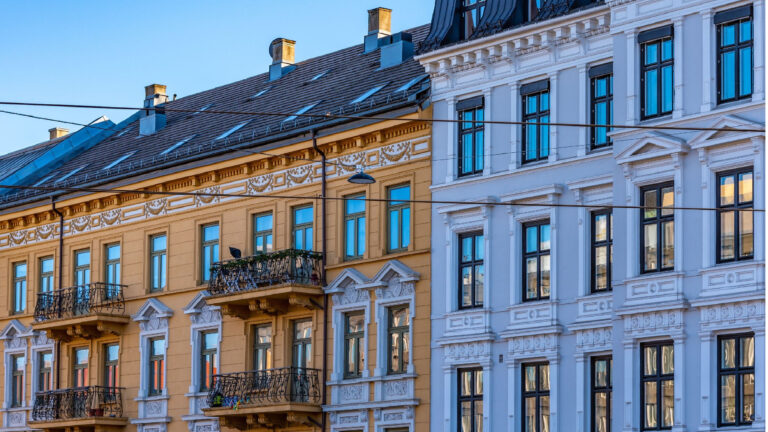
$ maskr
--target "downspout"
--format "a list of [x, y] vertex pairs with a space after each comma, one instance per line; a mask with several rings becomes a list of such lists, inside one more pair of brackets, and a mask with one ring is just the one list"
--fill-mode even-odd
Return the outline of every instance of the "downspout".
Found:
[[[63, 276], [62, 272], [63, 266], [63, 246], [64, 224], [64, 216], [56, 207], [56, 198], [54, 195], [51, 199], [52, 210], [59, 218], [59, 242], [57, 263], [58, 265], [58, 287], [59, 293], [63, 286]], [[60, 389], [60, 365], [61, 353], [60, 340], [55, 341], [56, 358], [55, 377], [56, 383], [55, 388]]]
[[[321, 205], [322, 221], [321, 230], [322, 239], [321, 246], [322, 252], [321, 283], [324, 288], [326, 284], [327, 243], [327, 224], [326, 201], [327, 180], [326, 175], [326, 155], [317, 145], [317, 132], [314, 128], [312, 131], [312, 142], [313, 148], [321, 157], [321, 196], [322, 200]], [[324, 292], [323, 311], [323, 326], [322, 367], [322, 388], [321, 405], [325, 407], [327, 399], [327, 388], [326, 384], [327, 378], [327, 351], [328, 347], [327, 343], [328, 319], [328, 294]], [[327, 430], [327, 416], [323, 411], [321, 421], [321, 430], [324, 432]]]

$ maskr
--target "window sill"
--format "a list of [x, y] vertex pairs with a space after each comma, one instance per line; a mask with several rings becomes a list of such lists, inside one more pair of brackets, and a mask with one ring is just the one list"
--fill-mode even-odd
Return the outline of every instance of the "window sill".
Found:
[[134, 399], [134, 401], [141, 402], [145, 402], [161, 400], [169, 400], [170, 396], [166, 394], [162, 394], [164, 395], [143, 396], [139, 396]]
[[327, 385], [332, 386], [348, 385], [366, 383], [389, 381], [405, 379], [414, 379], [418, 377], [418, 375], [414, 373], [403, 373], [401, 374], [394, 374], [378, 376], [357, 378], [353, 379], [333, 380], [327, 381]]

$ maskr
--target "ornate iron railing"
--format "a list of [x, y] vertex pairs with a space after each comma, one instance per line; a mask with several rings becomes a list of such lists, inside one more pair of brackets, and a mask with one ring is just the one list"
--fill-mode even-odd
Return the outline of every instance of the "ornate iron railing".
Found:
[[289, 367], [282, 368], [214, 375], [212, 384], [208, 394], [207, 403], [209, 407], [228, 407], [236, 409], [243, 406], [250, 406], [269, 405], [293, 402], [297, 403], [320, 404], [320, 370], [316, 369]]
[[97, 282], [84, 285], [80, 285], [49, 292], [42, 292], [38, 294], [35, 310], [35, 320], [40, 322], [58, 319], [71, 318], [98, 313], [103, 313], [115, 315], [122, 315], [125, 311], [124, 291], [125, 285]]
[[36, 393], [32, 414], [32, 421], [49, 421], [69, 419], [78, 419], [90, 417], [111, 417], [118, 418], [123, 416], [122, 393], [123, 388], [113, 387], [91, 386], [55, 390]]
[[211, 270], [211, 277], [208, 290], [214, 296], [240, 293], [274, 285], [293, 283], [321, 286], [320, 276], [322, 263], [322, 254], [304, 250], [288, 249], [215, 263]]

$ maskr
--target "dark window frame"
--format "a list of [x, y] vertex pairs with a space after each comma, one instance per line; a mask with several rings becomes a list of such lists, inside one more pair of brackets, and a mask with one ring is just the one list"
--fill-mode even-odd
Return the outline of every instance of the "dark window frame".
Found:
[[[410, 361], [409, 357], [411, 352], [410, 329], [411, 322], [409, 305], [401, 305], [399, 306], [393, 306], [388, 308], [387, 344], [387, 374], [392, 375], [405, 374]], [[407, 320], [407, 324], [399, 326], [393, 326], [394, 316], [394, 311], [405, 310], [405, 315]], [[395, 334], [399, 335], [397, 345], [399, 356], [398, 358], [397, 371], [394, 367], [392, 360], [393, 351], [392, 348], [392, 339]], [[408, 342], [406, 345], [404, 335], [408, 335]], [[407, 355], [403, 354], [407, 351]]]
[[[552, 103], [548, 79], [545, 88], [534, 91], [526, 92], [521, 91], [521, 120], [524, 124], [521, 126], [522, 130], [521, 138], [521, 164], [525, 165], [531, 163], [548, 160], [551, 153], [550, 125], [546, 124], [543, 125], [539, 123], [547, 123], [551, 122], [551, 109]], [[528, 126], [534, 126], [536, 130], [536, 158], [529, 158], [527, 150], [528, 136]], [[536, 111], [532, 113], [527, 113], [528, 98], [536, 98]], [[542, 156], [542, 138], [545, 134], [547, 138], [547, 154]], [[547, 101], [547, 109], [541, 110], [541, 104], [542, 96], [546, 94]], [[530, 125], [526, 123], [538, 123], [535, 125]]]
[[[725, 427], [751, 425], [752, 421], [747, 422], [743, 421], [743, 403], [744, 393], [742, 385], [742, 376], [751, 374], [755, 377], [755, 359], [753, 358], [751, 367], [740, 366], [741, 352], [741, 346], [740, 342], [742, 338], [753, 338], [754, 344], [754, 333], [749, 333], [727, 334], [718, 336], [717, 347], [717, 414], [717, 427]], [[735, 402], [736, 408], [742, 412], [736, 412], [736, 423], [724, 423], [722, 420], [722, 391], [721, 378], [729, 375], [735, 375], [736, 387]], [[736, 367], [725, 369], [722, 366], [722, 342], [728, 339], [735, 339], [735, 359]], [[756, 400], [752, 401], [756, 404]]]
[[[312, 361], [311, 354], [312, 356], [312, 338], [314, 331], [313, 318], [301, 318], [293, 321], [291, 327], [293, 333], [292, 344], [293, 348], [292, 357], [293, 366], [299, 368], [311, 367]], [[298, 332], [299, 324], [310, 323], [310, 333], [309, 337], [303, 337], [299, 338], [297, 334]], [[304, 365], [298, 364], [301, 360], [296, 358], [299, 351], [303, 354]], [[307, 348], [309, 348], [310, 356], [306, 356], [307, 352]]]
[[[119, 352], [119, 343], [108, 343], [103, 345], [104, 360], [103, 367], [104, 365], [103, 374], [103, 386], [108, 387], [117, 387], [119, 382], [119, 353], [117, 358], [113, 360], [110, 360], [109, 355], [109, 348], [113, 346], [118, 346], [118, 354]], [[114, 381], [114, 385], [110, 386], [110, 381]]]
[[[24, 314], [26, 310], [27, 298], [28, 279], [29, 269], [27, 261], [20, 261], [12, 263], [12, 281], [13, 289], [11, 297], [12, 302], [11, 307], [11, 315], [17, 315]], [[23, 266], [24, 268], [24, 272], [23, 276], [17, 276], [18, 269]]]
[[[252, 247], [253, 255], [271, 252], [274, 247], [274, 216], [272, 211], [265, 212], [257, 213], [252, 215], [252, 228], [253, 232], [252, 239]], [[258, 219], [267, 216], [271, 218], [271, 229], [258, 231], [257, 224]], [[265, 250], [259, 250], [257, 244], [258, 239], [262, 239], [263, 249]]]
[[[598, 75], [590, 76], [590, 106], [591, 124], [597, 125], [596, 109], [599, 104], [604, 103], [607, 105], [607, 127], [602, 127], [596, 126], [590, 127], [590, 150], [597, 150], [607, 148], [612, 146], [612, 141], [611, 137], [606, 135], [606, 141], [603, 143], [597, 143], [597, 135], [598, 129], [606, 129], [606, 134], [612, 130], [613, 118], [613, 72], [610, 70]], [[597, 83], [601, 80], [607, 80], [606, 85], [606, 94], [603, 96], [596, 96]], [[597, 69], [603, 65], [592, 68]]]
[[[150, 277], [149, 292], [161, 292], [167, 288], [167, 261], [168, 237], [165, 232], [149, 236], [149, 242], [150, 256], [149, 269]], [[155, 239], [158, 239], [162, 237], [165, 238], [165, 249], [155, 249], [154, 244]], [[160, 273], [155, 273], [155, 261], [158, 260], [158, 266]]]
[[[410, 227], [411, 213], [410, 211], [411, 207], [410, 202], [402, 201], [392, 201], [392, 191], [404, 188], [408, 189], [409, 200], [411, 196], [411, 187], [410, 183], [406, 183], [387, 187], [387, 207], [386, 211], [387, 235], [386, 240], [388, 253], [394, 253], [407, 251], [411, 243], [411, 232]], [[392, 214], [397, 212], [398, 228], [398, 243], [399, 247], [391, 248], [392, 222], [391, 224]], [[403, 210], [408, 210], [408, 220], [405, 221]], [[404, 232], [404, 227], [408, 225], [408, 237], [406, 238]]]
[[[253, 336], [253, 357], [252, 362], [254, 370], [266, 370], [272, 367], [272, 363], [273, 335], [271, 323], [266, 323], [262, 324], [257, 324], [252, 326]], [[269, 342], [264, 343], [259, 341], [259, 329], [268, 329], [269, 338]], [[263, 352], [263, 364], [259, 364], [259, 352]]]
[[[484, 272], [485, 268], [484, 257], [478, 259], [476, 255], [478, 240], [483, 242], [482, 247], [484, 251], [484, 235], [483, 231], [472, 231], [474, 232], [463, 233], [458, 235], [458, 301], [459, 309], [467, 309], [482, 308], [485, 296], [484, 287], [485, 276]], [[470, 268], [472, 279], [470, 290], [470, 304], [464, 304], [463, 299], [463, 286], [462, 273], [465, 268]], [[482, 298], [478, 300], [477, 295], [477, 285], [476, 270], [480, 265], [483, 269], [483, 287]], [[471, 247], [470, 260], [466, 262], [461, 261], [464, 254], [463, 242], [466, 238], [471, 238]]]
[[[39, 292], [51, 292], [55, 289], [54, 285], [55, 267], [55, 262], [53, 256], [48, 256], [44, 257], [41, 257], [38, 262], [40, 267], [39, 276]], [[44, 271], [44, 262], [49, 260], [51, 261], [51, 272]]]
[[[741, 16], [722, 22], [715, 24], [717, 45], [716, 48], [716, 66], [717, 72], [716, 81], [717, 105], [745, 99], [751, 99], [754, 89], [754, 23], [751, 8], [748, 16]], [[722, 55], [731, 51], [734, 52], [735, 75], [734, 80], [735, 82], [734, 97], [725, 99], [722, 98]], [[744, 48], [750, 48], [751, 55], [750, 66], [750, 92], [741, 96], [739, 87], [742, 73], [741, 66], [741, 50]], [[723, 26], [735, 25], [735, 43], [726, 47], [722, 46], [722, 34]], [[741, 24], [746, 21], [751, 21], [751, 32], [750, 39], [745, 42], [740, 42], [741, 32]], [[733, 11], [740, 8], [734, 8]]]
[[[218, 345], [219, 331], [214, 329], [215, 330], [205, 330], [199, 332], [200, 342], [199, 358], [200, 362], [199, 367], [199, 378], [198, 391], [205, 392], [209, 390], [212, 383], [213, 377], [216, 373], [218, 368], [217, 366], [219, 354], [218, 353]], [[212, 334], [217, 334], [217, 345], [213, 347], [206, 347], [206, 336]], [[205, 378], [210, 376], [210, 382]], [[206, 364], [208, 364], [209, 368], [206, 368]]]
[[[541, 389], [541, 367], [545, 366], [550, 369], [550, 365], [548, 361], [541, 361], [537, 362], [529, 362], [521, 364], [521, 430], [526, 431], [526, 398], [535, 397], [536, 417], [536, 424], [533, 431], [542, 432], [540, 403], [541, 397], [550, 397], [550, 402], [549, 411], [551, 417], [551, 398], [550, 394], [551, 388], [551, 368], [548, 372], [550, 381], [547, 390]], [[531, 391], [526, 390], [526, 381], [525, 372], [527, 367], [536, 367], [536, 373], [535, 381], [536, 381], [535, 389]]]
[[[80, 347], [74, 347], [72, 350], [72, 376], [73, 378], [72, 383], [73, 387], [82, 387], [77, 385], [78, 381], [78, 377], [82, 377], [84, 382], [83, 386], [89, 386], [90, 374], [89, 366], [90, 360], [90, 348], [82, 346]], [[77, 353], [80, 351], [85, 351], [88, 356], [88, 361], [85, 363], [77, 363]]]
[[[291, 210], [292, 223], [291, 236], [291, 244], [294, 249], [299, 249], [296, 244], [295, 240], [297, 232], [301, 231], [302, 240], [303, 246], [302, 250], [313, 250], [314, 246], [314, 209], [313, 204], [305, 204], [292, 207]], [[297, 211], [303, 210], [308, 208], [312, 210], [312, 222], [297, 223], [296, 220]], [[312, 234], [309, 239], [307, 237], [307, 229], [312, 229]], [[310, 242], [309, 247], [307, 247], [307, 239]]]
[[[741, 241], [739, 227], [741, 212], [747, 210], [754, 208], [754, 167], [750, 166], [716, 173], [716, 206], [718, 210], [716, 213], [716, 231], [715, 235], [716, 245], [716, 263], [723, 263], [751, 260], [754, 259], [754, 236], [755, 232], [754, 219], [754, 212], [752, 212], [753, 218], [752, 228], [753, 230], [753, 246], [751, 255], [740, 256]], [[733, 211], [734, 215], [734, 224], [733, 228], [734, 236], [734, 258], [722, 258], [722, 246], [721, 242], [722, 227], [721, 214], [727, 211]], [[720, 182], [722, 177], [734, 176], [734, 203], [730, 205], [721, 205], [721, 193]], [[752, 173], [752, 201], [744, 202], [739, 202], [739, 174], [745, 174]]]
[[[552, 245], [551, 240], [551, 223], [549, 218], [525, 223], [522, 226], [522, 245], [521, 250], [522, 254], [522, 302], [529, 302], [551, 299], [551, 287], [552, 283], [551, 276], [551, 271], [552, 267], [551, 258]], [[537, 290], [536, 297], [527, 298], [527, 260], [530, 258], [537, 258]], [[541, 257], [550, 255], [550, 266], [549, 295], [544, 296], [541, 294], [542, 290], [542, 272]], [[537, 240], [536, 251], [532, 252], [527, 252], [527, 229], [531, 227], [537, 227]], [[549, 249], [541, 250], [541, 226], [550, 226], [550, 244]]]
[[[465, 109], [457, 109], [458, 120], [459, 120], [457, 127], [458, 135], [457, 144], [458, 142], [458, 168], [457, 177], [467, 177], [477, 175], [482, 175], [485, 167], [484, 161], [485, 153], [484, 143], [485, 143], [484, 123], [485, 119], [485, 112], [484, 101], [480, 100], [479, 105], [472, 106]], [[470, 134], [472, 138], [472, 154], [468, 156], [464, 154], [464, 135]], [[469, 158], [471, 164], [471, 169], [465, 171], [464, 158]], [[464, 118], [466, 113], [470, 114], [471, 120], [465, 120]]]
[[[608, 292], [612, 292], [612, 280], [613, 236], [613, 220], [612, 211], [610, 208], [601, 210], [593, 211], [590, 216], [591, 220], [590, 236], [591, 252], [591, 293], [594, 294]], [[606, 247], [608, 252], [608, 259], [606, 272], [607, 284], [607, 288], [603, 289], [598, 289], [597, 284], [597, 273], [596, 250], [600, 247]], [[606, 239], [601, 241], [596, 240], [596, 217], [606, 215], [607, 225]]]
[[[664, 341], [657, 341], [640, 344], [640, 397], [639, 401], [640, 415], [640, 431], [657, 430], [671, 430], [673, 426], [662, 426], [663, 422], [663, 382], [672, 380], [674, 387], [674, 356], [673, 359], [673, 373], [664, 374], [662, 368], [662, 352], [664, 346], [672, 347], [673, 357], [675, 354], [673, 341], [666, 340]], [[645, 427], [645, 412], [644, 408], [645, 394], [645, 382], [656, 382], [656, 412], [657, 426], [654, 428]], [[656, 374], [652, 375], [645, 375], [645, 357], [644, 352], [646, 347], [656, 347]], [[673, 399], [673, 413], [674, 411], [674, 397]]]
[[[37, 351], [37, 391], [39, 392], [48, 391], [53, 389], [53, 351], [49, 350]], [[51, 359], [51, 367], [45, 367], [45, 356], [49, 355]]]
[[[166, 378], [165, 363], [167, 351], [167, 341], [163, 335], [159, 337], [153, 337], [148, 339], [148, 379], [147, 394], [150, 396], [162, 395], [166, 387]], [[154, 342], [162, 339], [163, 343], [163, 350], [162, 354], [155, 353]], [[159, 376], [159, 387], [155, 386], [156, 376]], [[156, 375], [155, 370], [157, 368], [159, 375]]]
[[[90, 272], [91, 268], [91, 261], [90, 248], [85, 248], [74, 251], [74, 258], [73, 285], [80, 285], [78, 282], [78, 278], [82, 273], [85, 284], [90, 283], [91, 277]], [[88, 253], [88, 263], [83, 265], [78, 265], [77, 262], [78, 256], [84, 253]]]
[[[121, 262], [121, 245], [119, 242], [104, 244], [104, 282], [112, 284], [120, 284]], [[118, 259], [109, 259], [109, 254], [110, 248], [118, 247]], [[110, 278], [110, 269], [113, 272], [114, 278]]]
[[24, 393], [26, 384], [25, 381], [25, 368], [20, 369], [16, 366], [19, 359], [26, 365], [26, 361], [25, 354], [10, 354], [11, 368], [11, 375], [10, 392], [11, 394], [10, 407], [15, 408], [22, 407], [24, 403]]
[[[663, 210], [661, 210], [663, 197], [662, 190], [671, 186], [674, 201], [674, 182], [670, 181], [642, 187], [640, 191], [641, 206], [645, 205], [644, 197], [646, 191], [656, 190], [656, 197], [657, 203], [656, 216], [649, 218], [644, 217], [644, 208], [639, 209], [640, 215], [640, 267], [641, 273], [646, 274], [656, 273], [674, 270], [675, 265], [674, 263], [678, 246], [675, 242], [674, 236], [676, 228], [674, 210], [668, 215], [662, 215]], [[654, 224], [657, 226], [657, 242], [656, 259], [657, 265], [656, 269], [646, 269], [645, 254], [645, 243], [644, 226]], [[663, 224], [669, 221], [673, 221], [673, 263], [671, 267], [663, 267]], [[675, 205], [673, 200], [673, 206]]]
[[[475, 0], [475, 3], [468, 3], [469, 0], [461, 0], [459, 16], [461, 20], [460, 30], [461, 36], [461, 40], [465, 40], [472, 36], [484, 13], [486, 4], [486, 0]], [[476, 26], [469, 32], [467, 26], [467, 14], [472, 14], [477, 9], [479, 9], [476, 17], [477, 21], [472, 23]]]
[[[365, 204], [366, 193], [355, 193], [344, 197], [343, 204], [343, 212], [344, 216], [343, 225], [343, 241], [344, 261], [351, 261], [363, 258], [365, 253], [365, 243], [367, 239], [363, 238], [362, 252], [360, 249], [360, 240], [359, 236], [360, 230], [360, 225], [362, 222], [364, 234], [365, 230], [367, 207]], [[349, 241], [350, 233], [347, 228], [347, 223], [353, 220], [353, 232], [351, 233], [354, 245], [354, 255], [347, 255], [347, 242]], [[348, 203], [354, 200], [362, 200], [363, 204], [363, 210], [359, 212], [349, 213]]]
[[[363, 376], [365, 356], [366, 352], [365, 339], [365, 324], [362, 330], [351, 333], [349, 324], [351, 317], [362, 317], [364, 321], [365, 311], [352, 311], [344, 314], [344, 379], [350, 379], [359, 378]], [[349, 353], [354, 352], [354, 370], [350, 372]], [[361, 361], [364, 364], [360, 365]], [[354, 343], [354, 350], [352, 346]]]
[[[639, 41], [640, 47], [640, 86], [641, 120], [646, 120], [663, 117], [671, 114], [674, 110], [674, 36], [670, 25], [669, 32], [665, 32], [666, 27], [649, 30], [648, 33], [658, 31], [660, 34], [647, 40], [643, 40]], [[656, 114], [646, 115], [646, 104], [645, 73], [654, 69], [657, 70], [657, 84], [656, 93], [658, 105]], [[672, 79], [670, 91], [672, 95], [672, 105], [670, 111], [663, 111], [663, 81], [662, 76], [664, 67], [672, 67]], [[645, 59], [647, 46], [655, 44], [658, 45], [658, 54], [656, 63], [646, 65]], [[666, 60], [662, 60], [662, 45], [665, 40], [670, 40], [672, 45], [672, 50], [671, 57]]]
[[[475, 402], [479, 401], [482, 405], [485, 387], [482, 382], [483, 374], [483, 369], [480, 367], [473, 367], [469, 368], [461, 368], [457, 370], [457, 421], [458, 432], [462, 432], [462, 402], [469, 402], [470, 406], [470, 432], [481, 432], [482, 428], [478, 429], [475, 419], [478, 413], [475, 410]], [[470, 395], [464, 395], [462, 393], [463, 374], [470, 374]], [[478, 394], [475, 390], [477, 388], [476, 384], [477, 372], [479, 372], [481, 383], [482, 392]]]
[[[593, 432], [598, 432], [596, 425], [596, 406], [595, 402], [597, 393], [606, 393], [606, 402], [607, 432], [611, 432], [612, 406], [612, 376], [613, 364], [611, 355], [600, 355], [591, 357], [590, 364], [590, 430]], [[596, 385], [596, 363], [601, 361], [607, 361], [607, 385], [603, 386]]]
[[[211, 268], [205, 268], [206, 257], [212, 265], [220, 260], [221, 256], [220, 248], [221, 234], [221, 227], [219, 222], [213, 222], [211, 223], [207, 223], [200, 226], [200, 246], [201, 272], [200, 276], [202, 283], [208, 283], [212, 275]], [[210, 227], [216, 226], [218, 230], [217, 236], [215, 240], [205, 240], [205, 230]], [[219, 246], [218, 251], [215, 246]]]

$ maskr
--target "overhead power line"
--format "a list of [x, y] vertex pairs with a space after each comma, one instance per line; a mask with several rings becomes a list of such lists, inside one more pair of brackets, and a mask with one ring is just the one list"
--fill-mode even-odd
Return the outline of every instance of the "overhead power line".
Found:
[[[725, 209], [706, 207], [655, 206], [621, 205], [597, 205], [546, 203], [531, 203], [484, 201], [423, 200], [417, 199], [408, 200], [383, 198], [333, 197], [314, 195], [282, 195], [260, 194], [239, 194], [208, 192], [184, 192], [154, 191], [139, 189], [116, 189], [89, 187], [59, 187], [0, 185], [0, 188], [19, 190], [34, 190], [52, 192], [73, 192], [106, 193], [118, 194], [123, 193], [129, 193], [170, 196], [211, 197], [242, 198], [287, 199], [293, 200], [300, 199], [343, 201], [391, 202], [419, 204], [470, 205], [481, 205], [507, 207], [542, 207], [565, 208], [612, 209], [668, 210], [703, 211], [719, 211]], [[764, 209], [740, 209], [737, 211], [748, 212], [764, 212]]]

